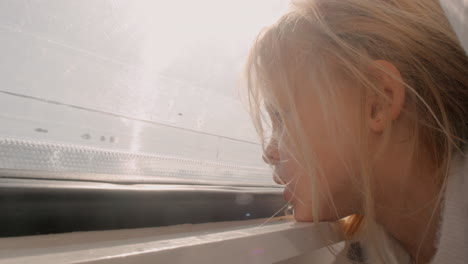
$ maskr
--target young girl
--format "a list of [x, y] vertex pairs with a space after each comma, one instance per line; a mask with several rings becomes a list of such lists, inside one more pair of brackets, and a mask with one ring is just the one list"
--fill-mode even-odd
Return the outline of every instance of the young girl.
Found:
[[264, 160], [274, 167], [274, 179], [285, 186], [284, 196], [294, 207], [294, 216], [297, 221], [340, 221], [348, 245], [337, 257], [336, 263], [467, 263], [468, 210], [466, 202], [468, 163], [464, 153], [468, 136], [468, 59], [437, 0], [309, 0], [295, 3], [292, 10], [260, 34], [251, 51], [247, 66], [247, 75], [252, 117], [264, 144]]

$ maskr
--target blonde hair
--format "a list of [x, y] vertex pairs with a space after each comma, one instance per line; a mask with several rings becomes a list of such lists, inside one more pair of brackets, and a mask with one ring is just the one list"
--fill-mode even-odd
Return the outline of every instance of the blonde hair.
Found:
[[[366, 94], [373, 93], [386, 97], [377, 87], [368, 67], [376, 60], [385, 60], [394, 64], [401, 74], [402, 82], [407, 92], [403, 113], [412, 120], [412, 156], [415, 160], [423, 152], [428, 153], [443, 176], [439, 179], [432, 179], [440, 184], [442, 191], [448, 172], [449, 163], [455, 150], [461, 152], [468, 138], [468, 59], [436, 0], [321, 0], [295, 2], [290, 11], [277, 22], [260, 33], [252, 48], [247, 62], [246, 73], [250, 107], [252, 118], [265, 148], [269, 131], [266, 127], [269, 122], [263, 110], [265, 106], [274, 108], [284, 125], [281, 133], [291, 141], [288, 150], [311, 178], [311, 191], [314, 198], [313, 209], [317, 209], [318, 194], [327, 191], [317, 189], [315, 175], [322, 175], [314, 151], [303, 147], [307, 139], [296, 110], [294, 99], [299, 88], [313, 89], [327, 118], [329, 130], [338, 135], [348, 132], [331, 113], [340, 107], [337, 99], [343, 87], [335, 84], [337, 75], [344, 77], [361, 90], [361, 101], [364, 102]], [[354, 144], [354, 150], [360, 164], [359, 172], [351, 172], [353, 177], [360, 177], [362, 185], [364, 215], [352, 216], [343, 222], [343, 229], [347, 237], [351, 237], [359, 230], [364, 230], [371, 238], [377, 229], [373, 216], [373, 201], [371, 193], [372, 167], [367, 145], [368, 132], [364, 130]], [[291, 107], [287, 119], [279, 101], [280, 95]], [[364, 104], [361, 104], [362, 126], [366, 123]], [[385, 138], [389, 138], [392, 130], [390, 124], [384, 132]], [[376, 248], [384, 255], [386, 250]], [[392, 258], [383, 256], [384, 262]], [[314, 214], [314, 221], [318, 221], [318, 216]], [[382, 69], [383, 74], [392, 74]], [[436, 199], [440, 204], [441, 194]], [[340, 143], [336, 142], [337, 149]]]

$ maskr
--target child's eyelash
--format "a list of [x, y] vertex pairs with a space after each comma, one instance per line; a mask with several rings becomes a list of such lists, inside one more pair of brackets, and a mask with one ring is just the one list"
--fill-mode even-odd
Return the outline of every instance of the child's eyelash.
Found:
[[279, 111], [274, 109], [273, 107], [269, 107], [267, 111], [268, 111], [271, 121], [277, 124], [282, 124], [283, 122], [283, 118], [284, 118], [282, 114], [280, 114], [285, 112], [281, 110], [282, 112]]
[[272, 117], [271, 115], [272, 120], [278, 122], [282, 122], [282, 118], [279, 112], [272, 112]]

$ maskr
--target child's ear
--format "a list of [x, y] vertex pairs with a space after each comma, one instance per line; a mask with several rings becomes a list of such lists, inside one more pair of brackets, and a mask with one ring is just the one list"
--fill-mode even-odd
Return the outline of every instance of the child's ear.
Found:
[[403, 85], [401, 75], [398, 69], [390, 62], [383, 60], [376, 60], [370, 67], [370, 73], [374, 75], [373, 78], [376, 83], [377, 91], [371, 93], [367, 98], [366, 112], [370, 128], [373, 132], [378, 133], [383, 132], [387, 124], [392, 121], [398, 119], [403, 109], [405, 100], [405, 86]]

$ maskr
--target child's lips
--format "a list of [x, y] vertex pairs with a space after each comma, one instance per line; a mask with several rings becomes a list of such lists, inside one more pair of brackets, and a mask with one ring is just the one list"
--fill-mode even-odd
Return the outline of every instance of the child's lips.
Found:
[[287, 188], [284, 188], [283, 193], [283, 197], [284, 201], [289, 202], [287, 203], [292, 202], [293, 195], [291, 193]]

